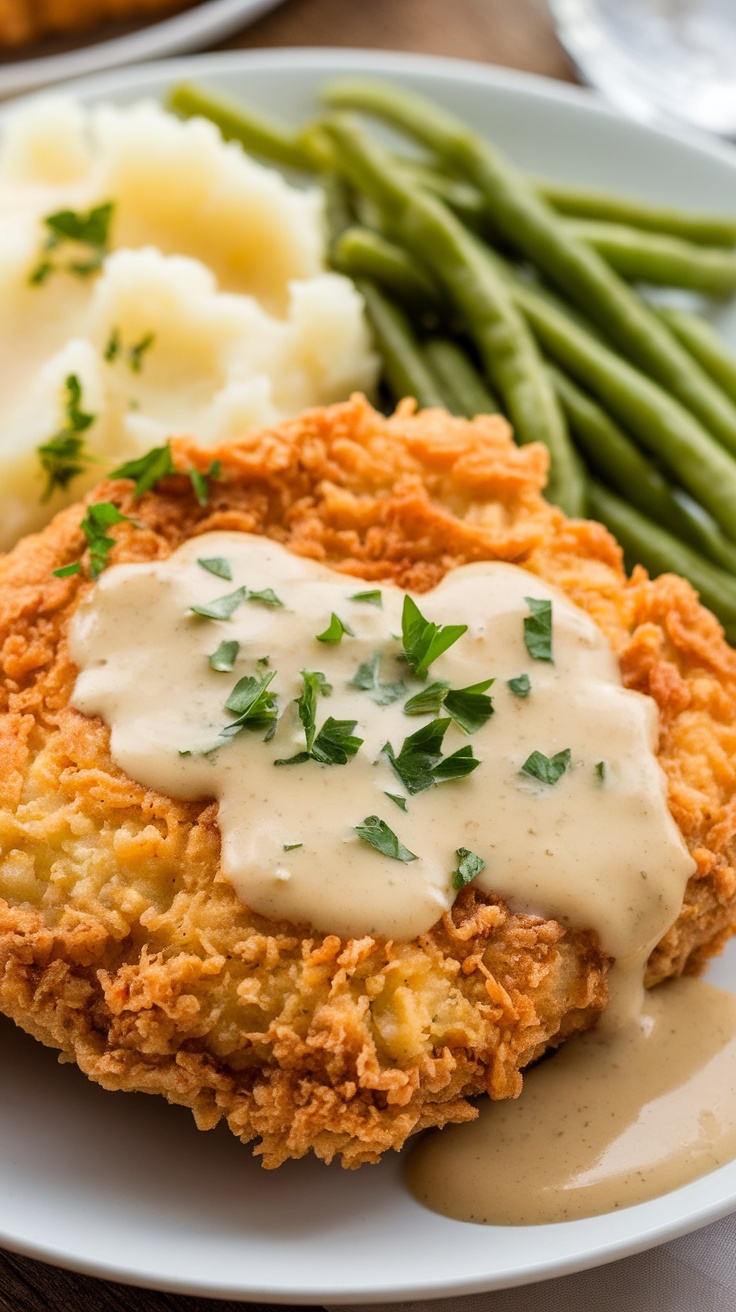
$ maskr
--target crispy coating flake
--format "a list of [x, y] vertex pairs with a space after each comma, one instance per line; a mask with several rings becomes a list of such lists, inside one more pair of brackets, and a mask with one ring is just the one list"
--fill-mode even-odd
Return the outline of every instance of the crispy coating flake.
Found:
[[[68, 707], [75, 674], [65, 642], [69, 617], [90, 584], [84, 577], [54, 578], [51, 571], [79, 557], [85, 547], [77, 505], [0, 561], [0, 1010], [107, 1088], [155, 1092], [191, 1108], [201, 1129], [226, 1121], [272, 1167], [308, 1152], [352, 1166], [374, 1161], [419, 1129], [474, 1118], [467, 1096], [486, 1089], [495, 1099], [518, 1095], [523, 1067], [570, 1034], [593, 1024], [605, 1003], [607, 961], [591, 932], [539, 919], [467, 889], [431, 931], [412, 943], [340, 938], [255, 916], [220, 874], [216, 804], [176, 802], [135, 784], [110, 761], [108, 728]], [[419, 591], [433, 587], [449, 569], [471, 560], [498, 559], [522, 565], [560, 587], [596, 619], [619, 654], [626, 683], [656, 698], [662, 718], [660, 759], [668, 777], [671, 809], [697, 862], [682, 912], [649, 961], [648, 984], [699, 967], [732, 931], [736, 917], [736, 656], [688, 584], [671, 575], [652, 582], [641, 569], [626, 580], [617, 543], [598, 524], [569, 521], [541, 498], [547, 458], [541, 446], [514, 447], [505, 420], [488, 416], [469, 422], [404, 404], [387, 420], [357, 396], [348, 403], [312, 412], [212, 453], [181, 439], [173, 443], [177, 467], [206, 469], [214, 456], [223, 466], [206, 507], [198, 506], [188, 478], [172, 476], [136, 503], [129, 481], [105, 482], [89, 499], [113, 501], [140, 526], [119, 525], [112, 562], [164, 557], [188, 537], [221, 528], [269, 534], [297, 552], [369, 580], [387, 579]]]

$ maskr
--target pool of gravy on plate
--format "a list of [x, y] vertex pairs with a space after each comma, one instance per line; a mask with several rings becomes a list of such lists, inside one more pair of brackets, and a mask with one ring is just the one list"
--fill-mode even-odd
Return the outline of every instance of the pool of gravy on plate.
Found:
[[736, 997], [699, 980], [685, 979], [663, 984], [646, 996], [640, 1016], [614, 1031], [591, 1031], [570, 1041], [527, 1073], [520, 1098], [501, 1102], [481, 1101], [478, 1121], [429, 1134], [412, 1150], [407, 1167], [407, 1181], [416, 1198], [433, 1210], [454, 1219], [496, 1225], [530, 1225], [566, 1221], [607, 1213], [661, 1196], [736, 1158]]

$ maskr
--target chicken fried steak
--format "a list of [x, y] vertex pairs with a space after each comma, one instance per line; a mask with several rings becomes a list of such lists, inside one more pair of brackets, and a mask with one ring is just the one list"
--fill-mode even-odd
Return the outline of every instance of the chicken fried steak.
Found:
[[[524, 1066], [571, 1034], [593, 1025], [607, 1003], [610, 961], [589, 926], [567, 927], [466, 887], [432, 929], [410, 942], [343, 937], [253, 914], [222, 873], [216, 803], [174, 801], [131, 780], [112, 762], [108, 727], [69, 705], [76, 677], [66, 635], [80, 599], [94, 587], [85, 572], [61, 579], [51, 573], [86, 555], [78, 505], [0, 560], [0, 1010], [108, 1089], [156, 1092], [191, 1108], [201, 1129], [222, 1119], [272, 1167], [309, 1151], [352, 1167], [375, 1160], [419, 1129], [474, 1118], [468, 1096], [485, 1091], [498, 1099], [518, 1094]], [[136, 501], [128, 479], [97, 487], [89, 502], [111, 502], [134, 521], [117, 525], [110, 564], [163, 559], [188, 539], [217, 529], [262, 534], [349, 575], [424, 593], [458, 565], [487, 560], [514, 562], [558, 588], [594, 619], [619, 657], [625, 684], [654, 698], [662, 721], [658, 757], [668, 779], [670, 808], [696, 864], [679, 917], [650, 956], [646, 984], [699, 968], [734, 929], [736, 657], [687, 582], [670, 575], [651, 582], [640, 568], [627, 580], [618, 546], [601, 525], [567, 519], [542, 499], [547, 454], [540, 446], [514, 447], [505, 420], [492, 416], [466, 421], [405, 406], [387, 420], [357, 397], [206, 453], [183, 439], [172, 443], [176, 467], [206, 472], [214, 455], [222, 467], [202, 507], [188, 476], [169, 476]]]

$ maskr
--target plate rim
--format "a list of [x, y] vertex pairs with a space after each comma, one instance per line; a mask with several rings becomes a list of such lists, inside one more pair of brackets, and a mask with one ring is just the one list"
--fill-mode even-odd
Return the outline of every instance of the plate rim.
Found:
[[[736, 1204], [736, 1161], [700, 1179], [710, 1180], [728, 1173], [735, 1177], [728, 1195], [702, 1202], [678, 1219], [645, 1220], [663, 1199], [654, 1199], [616, 1214], [642, 1215], [644, 1229], [623, 1239], [615, 1236], [598, 1245], [530, 1264], [508, 1276], [449, 1276], [443, 1279], [395, 1281], [373, 1287], [312, 1285], [306, 1292], [275, 1284], [244, 1287], [161, 1275], [90, 1257], [77, 1257], [53, 1245], [30, 1241], [0, 1229], [0, 1243], [11, 1251], [72, 1271], [133, 1286], [243, 1302], [355, 1304], [421, 1300], [471, 1294], [526, 1285], [592, 1268], [635, 1254], [706, 1226], [731, 1212]], [[520, 93], [543, 104], [551, 99], [628, 128], [635, 133], [685, 145], [728, 166], [736, 174], [736, 150], [726, 144], [702, 138], [699, 134], [630, 120], [585, 88], [524, 72], [470, 60], [404, 52], [328, 47], [278, 47], [266, 49], [219, 52], [149, 62], [115, 69], [112, 75], [97, 71], [54, 88], [46, 88], [0, 106], [0, 125], [17, 109], [40, 96], [59, 94], [98, 98], [101, 91], [111, 99], [151, 80], [162, 86], [171, 79], [189, 76], [215, 76], [251, 66], [332, 71], [347, 64], [373, 70], [378, 74], [425, 73], [448, 83], [462, 82]], [[699, 1180], [663, 1198], [697, 1190]], [[280, 0], [252, 0], [262, 11]], [[537, 1227], [514, 1227], [534, 1232]]]

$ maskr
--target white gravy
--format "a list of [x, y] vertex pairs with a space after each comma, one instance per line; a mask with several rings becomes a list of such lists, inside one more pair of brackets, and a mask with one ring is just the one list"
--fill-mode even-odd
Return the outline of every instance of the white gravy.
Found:
[[520, 1098], [503, 1102], [482, 1101], [478, 1121], [429, 1134], [413, 1150], [407, 1166], [408, 1182], [416, 1197], [433, 1210], [454, 1219], [496, 1225], [529, 1225], [566, 1221], [605, 1213], [653, 1199], [736, 1158], [736, 997], [696, 980], [688, 979], [662, 985], [647, 995], [641, 1014], [616, 1032], [592, 1031], [569, 1042], [526, 1074]]
[[[611, 976], [616, 1020], [638, 1006], [644, 961], [677, 914], [693, 863], [667, 807], [665, 780], [653, 753], [657, 735], [656, 707], [650, 699], [623, 688], [616, 659], [595, 623], [561, 593], [520, 567], [482, 562], [453, 570], [434, 591], [415, 598], [424, 616], [438, 624], [468, 624], [468, 632], [431, 666], [426, 684], [441, 678], [460, 690], [493, 676], [494, 715], [470, 737], [452, 723], [442, 747], [446, 755], [470, 744], [481, 763], [474, 773], [409, 796], [381, 749], [388, 740], [398, 754], [403, 740], [435, 717], [405, 715], [404, 702], [422, 686], [399, 660], [403, 592], [390, 584], [366, 583], [292, 554], [267, 538], [226, 531], [192, 539], [165, 560], [110, 567], [82, 604], [71, 627], [71, 653], [80, 670], [73, 696], [74, 707], [110, 725], [112, 759], [135, 780], [177, 799], [217, 798], [224, 872], [244, 902], [266, 917], [310, 923], [321, 931], [357, 936], [368, 933], [408, 940], [431, 927], [457, 896], [451, 881], [462, 847], [486, 861], [474, 885], [522, 910], [594, 930], [616, 964]], [[334, 690], [317, 705], [317, 726], [329, 716], [355, 721], [361, 750], [344, 765], [273, 765], [305, 748], [304, 731], [296, 710], [303, 669], [323, 672]], [[247, 729], [215, 752], [202, 754], [232, 717], [223, 706], [239, 677], [263, 673], [266, 656], [281, 714], [273, 741]], [[528, 597], [552, 601], [553, 661], [531, 658], [523, 640]], [[188, 607], [208, 603], [240, 586], [275, 590], [282, 607], [245, 600], [225, 622], [197, 617]], [[348, 680], [379, 651], [381, 681], [407, 680], [406, 692], [390, 706], [380, 706]], [[417, 860], [403, 862], [379, 853], [354, 830], [369, 816], [379, 816]], [[550, 786], [519, 772], [533, 750], [551, 757], [569, 748], [570, 767]], [[211, 670], [207, 659], [224, 639], [241, 644], [232, 674]], [[354, 632], [335, 644], [317, 641], [334, 611]], [[230, 566], [232, 582], [212, 576], [196, 559], [222, 557]], [[527, 697], [514, 696], [505, 682], [526, 672], [532, 685]], [[355, 593], [381, 587], [382, 607], [350, 599]], [[406, 797], [405, 812], [385, 794]]]

